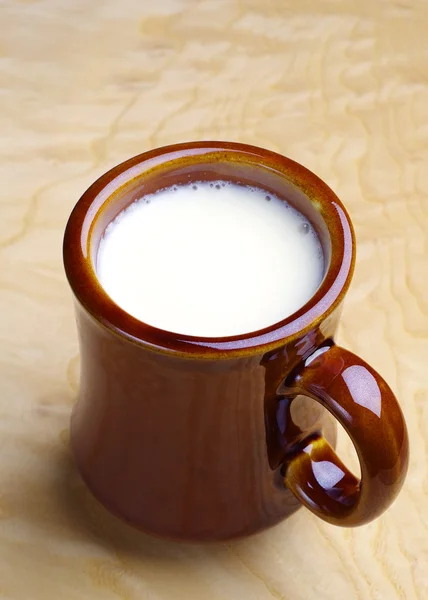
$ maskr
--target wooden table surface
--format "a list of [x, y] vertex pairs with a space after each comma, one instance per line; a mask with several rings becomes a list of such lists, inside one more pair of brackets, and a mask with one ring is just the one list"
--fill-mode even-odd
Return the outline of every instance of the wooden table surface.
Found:
[[[0, 598], [10, 600], [136, 599], [141, 600], [306, 600], [310, 599], [383, 600], [428, 599], [428, 399], [427, 382], [428, 334], [427, 251], [428, 229], [428, 2], [424, 0], [167, 0], [0, 0], [0, 178], [1, 184], [0, 267]], [[392, 508], [374, 523], [349, 531], [325, 524], [303, 509], [275, 528], [248, 540], [205, 547], [167, 543], [136, 533], [106, 513], [89, 494], [76, 472], [68, 449], [68, 421], [78, 388], [79, 359], [71, 297], [62, 269], [61, 242], [66, 219], [79, 196], [93, 180], [114, 164], [152, 147], [185, 140], [212, 138], [244, 141], [271, 148], [300, 161], [327, 181], [347, 205], [357, 231], [358, 259], [354, 281], [346, 303], [338, 340], [373, 364], [391, 384], [402, 403], [411, 439], [411, 462], [405, 488]], [[352, 444], [341, 434], [339, 447], [342, 457], [355, 465]]]

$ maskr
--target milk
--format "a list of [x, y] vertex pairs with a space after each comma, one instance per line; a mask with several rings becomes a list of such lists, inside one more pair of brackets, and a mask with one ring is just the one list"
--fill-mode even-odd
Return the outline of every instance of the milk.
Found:
[[203, 337], [225, 337], [252, 332], [277, 323], [293, 313], [308, 301], [320, 285], [324, 272], [324, 261], [320, 242], [312, 226], [297, 210], [273, 195], [259, 189], [218, 181], [176, 186], [145, 196], [128, 207], [108, 226], [100, 243], [96, 269], [100, 283], [114, 302], [140, 321], [167, 331]]

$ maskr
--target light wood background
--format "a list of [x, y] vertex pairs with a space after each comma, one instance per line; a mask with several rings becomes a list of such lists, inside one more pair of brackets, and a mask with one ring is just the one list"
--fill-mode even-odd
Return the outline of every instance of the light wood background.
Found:
[[[0, 388], [0, 598], [10, 600], [135, 600], [308, 600], [393, 600], [428, 599], [428, 394], [427, 390], [428, 328], [427, 258], [428, 222], [428, 4], [427, 0], [209, 0], [0, 0], [0, 325], [1, 347]], [[303, 509], [278, 527], [246, 541], [204, 547], [165, 543], [131, 531], [100, 508], [80, 481], [68, 452], [68, 420], [78, 387], [79, 360], [71, 298], [62, 270], [61, 239], [67, 216], [82, 191], [109, 167], [148, 148], [179, 141], [208, 138], [238, 140], [272, 148], [303, 163], [329, 183], [346, 204], [354, 221], [358, 240], [358, 263], [337, 339], [377, 367], [399, 395], [408, 423], [412, 450], [408, 479], [400, 497], [384, 517], [360, 529], [344, 530], [323, 523]], [[342, 434], [339, 447], [345, 460], [355, 461], [350, 443]]]

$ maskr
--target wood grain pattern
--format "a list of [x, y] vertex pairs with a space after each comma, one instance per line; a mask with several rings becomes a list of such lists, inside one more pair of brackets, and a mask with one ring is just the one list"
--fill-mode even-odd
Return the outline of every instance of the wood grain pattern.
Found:
[[[2, 183], [0, 234], [0, 323], [1, 347], [0, 396], [0, 597], [8, 600], [55, 599], [223, 600], [242, 597], [251, 600], [281, 599], [422, 600], [428, 598], [428, 393], [425, 373], [428, 355], [427, 243], [428, 239], [428, 116], [427, 51], [428, 3], [424, 0], [301, 0], [162, 0], [155, 2], [100, 0], [3, 0], [0, 4], [0, 179]], [[346, 204], [355, 223], [358, 242], [358, 263], [344, 312], [338, 342], [361, 355], [383, 374], [399, 397], [408, 422], [412, 451], [408, 478], [401, 496], [382, 518], [360, 529], [344, 530], [325, 524], [303, 509], [273, 530], [244, 541], [205, 547], [164, 543], [131, 531], [101, 509], [86, 490], [75, 471], [68, 452], [68, 422], [78, 383], [77, 343], [70, 295], [61, 264], [61, 239], [67, 216], [81, 192], [108, 167], [149, 147], [191, 139], [236, 139], [271, 148], [301, 161], [330, 184]], [[342, 435], [339, 449], [344, 460], [356, 465], [350, 442]]]

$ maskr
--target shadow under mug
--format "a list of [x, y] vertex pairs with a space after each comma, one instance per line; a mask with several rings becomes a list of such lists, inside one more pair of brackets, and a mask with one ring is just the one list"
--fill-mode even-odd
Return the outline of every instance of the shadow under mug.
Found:
[[[84, 193], [71, 214], [64, 236], [64, 262], [67, 276], [74, 294], [81, 355], [80, 397], [71, 417], [71, 443], [79, 470], [92, 492], [109, 510], [141, 530], [170, 538], [194, 540], [215, 540], [247, 535], [279, 522], [303, 504], [321, 518], [336, 525], [357, 526], [377, 517], [391, 504], [402, 486], [408, 464], [408, 440], [405, 422], [397, 400], [383, 378], [360, 358], [333, 343], [342, 303], [353, 273], [355, 248], [352, 226], [342, 203], [324, 182], [304, 167], [271, 151], [237, 143], [195, 142], [155, 149], [127, 161], [102, 176]], [[220, 179], [260, 187], [292, 204], [312, 222], [321, 240], [326, 263], [325, 277], [315, 295], [293, 315], [263, 330], [227, 338], [200, 338], [167, 332], [140, 322], [116, 305], [99, 284], [95, 270], [98, 245], [107, 225], [128, 205], [141, 196], [175, 184]], [[336, 455], [331, 414], [342, 424], [356, 447], [361, 469], [361, 480], [353, 475]]]

